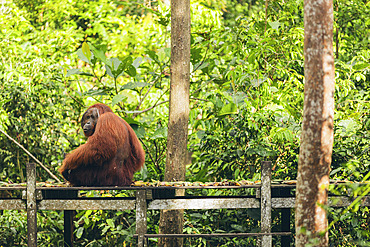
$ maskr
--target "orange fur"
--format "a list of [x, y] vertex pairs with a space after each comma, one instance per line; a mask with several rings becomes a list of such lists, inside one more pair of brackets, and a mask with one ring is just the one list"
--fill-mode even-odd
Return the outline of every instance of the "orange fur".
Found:
[[65, 158], [62, 165], [59, 170], [62, 175], [73, 185], [98, 186], [129, 185], [132, 181], [133, 174], [143, 166], [145, 159], [145, 153], [135, 133], [129, 124], [121, 118], [114, 114], [110, 108], [103, 104], [96, 104], [88, 108], [97, 108], [99, 112], [99, 117], [93, 134], [89, 136], [87, 142], [68, 154]]

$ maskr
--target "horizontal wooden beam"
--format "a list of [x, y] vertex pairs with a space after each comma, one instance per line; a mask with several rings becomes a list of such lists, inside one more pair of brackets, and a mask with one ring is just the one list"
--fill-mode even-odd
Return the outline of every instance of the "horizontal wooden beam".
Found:
[[212, 209], [233, 208], [260, 208], [260, 203], [259, 199], [253, 198], [210, 198], [212, 199], [206, 198], [202, 198], [198, 199], [156, 199], [150, 202], [147, 209], [163, 209], [167, 210], [186, 209]]
[[[267, 236], [265, 235], [272, 236], [285, 236], [293, 234], [290, 232], [273, 232], [271, 233], [222, 233], [202, 234], [144, 234], [144, 237], [149, 238], [160, 238], [164, 237], [169, 238], [212, 238], [217, 237], [215, 238], [226, 237], [233, 237], [231, 238], [238, 237], [244, 237], [263, 236]], [[138, 234], [134, 234], [133, 237], [138, 237]]]
[[21, 199], [0, 199], [0, 210], [26, 210], [26, 201]]
[[[231, 209], [244, 208], [260, 208], [260, 200], [256, 198], [223, 198], [194, 198], [188, 199], [184, 198], [178, 199], [161, 199], [149, 200], [148, 209], [153, 210], [168, 209], [218, 209], [227, 208]], [[114, 197], [116, 198], [97, 198], [91, 199], [87, 198], [67, 199], [44, 199], [37, 202], [37, 209], [42, 210], [92, 210], [96, 209], [105, 210], [134, 210], [136, 203], [135, 199], [120, 198]], [[0, 210], [26, 210], [26, 201], [21, 199], [0, 199]], [[294, 208], [295, 204], [295, 197], [289, 197], [283, 198], [271, 198], [272, 208]], [[329, 205], [332, 207], [348, 207], [355, 199], [344, 196], [334, 196], [329, 198]], [[370, 206], [370, 196], [366, 196], [361, 199], [361, 206]]]
[[41, 210], [134, 210], [136, 202], [134, 199], [129, 200], [125, 199], [119, 200], [112, 200], [108, 199], [98, 200], [91, 199], [87, 200], [83, 199], [53, 199], [51, 200], [43, 200], [38, 203], [38, 209]]

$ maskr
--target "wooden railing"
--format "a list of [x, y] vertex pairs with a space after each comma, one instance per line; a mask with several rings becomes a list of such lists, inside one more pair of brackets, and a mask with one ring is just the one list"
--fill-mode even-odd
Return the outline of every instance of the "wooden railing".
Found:
[[[73, 210], [136, 210], [136, 232], [134, 236], [138, 238], [138, 246], [147, 246], [147, 238], [174, 237], [178, 238], [193, 237], [211, 238], [218, 237], [259, 237], [261, 246], [272, 246], [272, 236], [281, 236], [281, 246], [289, 246], [292, 239], [290, 230], [291, 210], [295, 205], [295, 197], [291, 190], [295, 188], [295, 184], [271, 184], [271, 162], [262, 162], [261, 184], [256, 184], [233, 186], [185, 186], [181, 187], [163, 186], [154, 187], [150, 186], [140, 187], [135, 186], [121, 187], [36, 187], [36, 169], [34, 164], [27, 164], [27, 187], [18, 186], [14, 187], [0, 187], [0, 190], [22, 190], [22, 198], [0, 198], [0, 210], [27, 210], [28, 243], [29, 247], [37, 246], [37, 210], [64, 210], [64, 232], [65, 246], [73, 246]], [[147, 210], [194, 209], [241, 209], [245, 208], [261, 208], [261, 233], [234, 233], [212, 234], [147, 234]], [[175, 189], [244, 189], [246, 188], [256, 188], [256, 195], [234, 196], [208, 196], [204, 197], [192, 196], [175, 196]], [[78, 196], [79, 190], [135, 190], [135, 197], [111, 197], [87, 198]], [[271, 232], [271, 209], [281, 209], [281, 232]], [[346, 196], [330, 196], [329, 205], [333, 207], [345, 207], [350, 205], [354, 199]], [[370, 206], [370, 196], [365, 196], [361, 201], [363, 206]]]

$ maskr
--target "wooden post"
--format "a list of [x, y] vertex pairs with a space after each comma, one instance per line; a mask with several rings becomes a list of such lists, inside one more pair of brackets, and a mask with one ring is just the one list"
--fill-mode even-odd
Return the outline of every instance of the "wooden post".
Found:
[[73, 219], [75, 214], [75, 211], [73, 210], [64, 210], [64, 246], [67, 247], [73, 247], [73, 240], [74, 242], [73, 233], [74, 227], [73, 223]]
[[138, 247], [145, 247], [147, 246], [147, 242], [145, 237], [144, 234], [146, 234], [147, 230], [147, 211], [146, 194], [146, 190], [137, 190], [136, 193], [136, 232], [138, 235]]
[[37, 245], [37, 214], [36, 193], [36, 165], [33, 163], [29, 163], [26, 168], [27, 170], [27, 220], [28, 242], [28, 247], [36, 247]]
[[[261, 165], [262, 166], [261, 177], [261, 232], [264, 233], [271, 233], [271, 210], [272, 206], [271, 201], [271, 161], [263, 161]], [[272, 236], [270, 235], [263, 235], [261, 241], [261, 246], [264, 247], [268, 247], [272, 246]]]

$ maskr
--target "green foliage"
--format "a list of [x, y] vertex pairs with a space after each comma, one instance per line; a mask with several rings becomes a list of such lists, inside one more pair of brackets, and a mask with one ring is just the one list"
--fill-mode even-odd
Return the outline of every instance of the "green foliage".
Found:
[[[10, 0], [4, 3], [0, 10], [0, 127], [24, 146], [55, 173], [64, 155], [84, 142], [79, 132], [79, 117], [88, 105], [97, 102], [105, 103], [133, 126], [147, 153], [145, 168], [134, 178], [146, 181], [163, 180], [166, 148], [170, 68], [170, 8], [162, 1], [137, 1], [82, 1]], [[260, 180], [260, 160], [271, 160], [273, 164], [273, 178], [280, 180], [296, 179], [300, 130], [303, 105], [304, 80], [303, 59], [303, 1], [271, 1], [265, 6], [266, 1], [208, 0], [196, 0], [191, 3], [192, 10], [191, 63], [191, 107], [189, 127], [189, 145], [193, 159], [187, 170], [187, 180], [197, 181], [230, 180]], [[340, 180], [367, 181], [369, 174], [369, 84], [370, 78], [369, 23], [369, 3], [362, 0], [334, 1], [334, 45], [336, 73], [335, 110], [335, 132], [331, 178]], [[80, 246], [113, 246], [124, 243], [128, 245], [133, 242], [135, 216], [132, 212], [80, 211], [75, 222], [77, 242]], [[258, 215], [250, 210], [214, 210], [201, 212], [189, 210], [186, 214], [185, 232], [198, 233], [258, 231]], [[368, 209], [357, 205], [347, 209], [330, 209], [330, 220], [334, 223], [330, 229], [330, 242], [337, 246], [359, 246], [370, 242]], [[4, 136], [0, 134], [0, 180], [16, 182], [24, 181], [25, 164], [32, 160]], [[1, 217], [0, 245], [11, 243], [16, 246], [25, 246], [25, 214], [6, 210]], [[62, 246], [62, 213], [44, 212], [38, 218], [40, 233], [38, 237], [41, 245]], [[255, 238], [215, 240], [193, 239], [186, 242], [187, 246], [255, 246]], [[335, 194], [364, 195], [368, 187], [331, 188], [330, 192]], [[151, 233], [157, 232], [159, 212], [150, 212], [148, 224]], [[219, 192], [201, 190], [200, 195], [230, 194], [237, 195], [236, 191]], [[44, 181], [51, 178], [39, 168], [38, 179]], [[150, 244], [154, 246], [157, 240], [151, 239]]]
[[[58, 68], [57, 61], [63, 57], [61, 50], [54, 54], [52, 46], [58, 44], [61, 37], [51, 42], [50, 46], [40, 37], [36, 38], [37, 43], [29, 42], [38, 36], [33, 32], [37, 32], [27, 20], [21, 17], [23, 13], [13, 5], [9, 5], [4, 11], [0, 17], [3, 32], [1, 34], [3, 42], [0, 43], [1, 56], [0, 67], [0, 109], [1, 123], [0, 127], [32, 153], [45, 164], [51, 164], [52, 170], [56, 168], [57, 161], [62, 159], [65, 149], [59, 145], [64, 142], [64, 146], [77, 146], [76, 142], [69, 133], [68, 126], [71, 121], [76, 122], [81, 109], [81, 102], [73, 92], [67, 92], [63, 83], [55, 79], [53, 74]], [[0, 158], [5, 162], [1, 164], [1, 179], [16, 182], [24, 182], [25, 164], [30, 161], [29, 157], [5, 136], [0, 135]], [[48, 178], [42, 169], [39, 175]], [[53, 53], [50, 57], [43, 54]]]
[[27, 235], [25, 234], [27, 227], [26, 222], [27, 212], [19, 213], [16, 211], [8, 211], [4, 210], [0, 218], [0, 233], [2, 237], [0, 239], [0, 246], [27, 246]]

